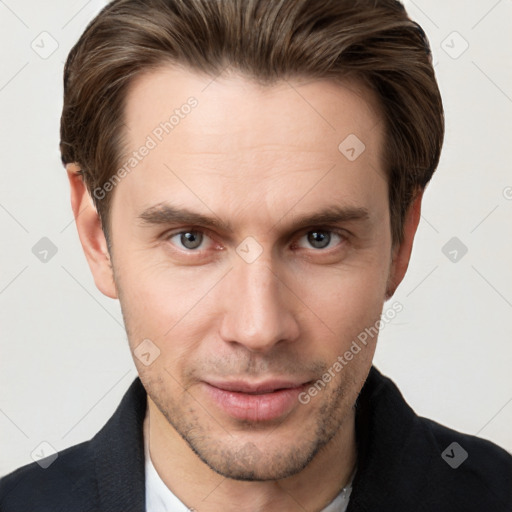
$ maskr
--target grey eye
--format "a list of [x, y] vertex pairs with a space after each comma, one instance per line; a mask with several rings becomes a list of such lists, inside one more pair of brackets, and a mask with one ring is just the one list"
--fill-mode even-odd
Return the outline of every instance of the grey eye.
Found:
[[340, 243], [342, 241], [342, 237], [338, 234], [332, 231], [327, 230], [323, 230], [317, 229], [318, 230], [313, 230], [305, 234], [300, 240], [306, 240], [307, 245], [299, 242], [299, 246], [307, 248], [322, 249], [329, 248], [329, 246], [333, 246]]
[[191, 250], [196, 249], [202, 245], [203, 239], [203, 234], [198, 231], [183, 231], [185, 232], [178, 233], [171, 238], [179, 237], [179, 241], [182, 246], [186, 248]]
[[313, 231], [307, 234], [308, 242], [314, 247], [320, 249], [327, 247], [329, 245], [331, 238], [330, 234], [328, 232], [320, 231]]

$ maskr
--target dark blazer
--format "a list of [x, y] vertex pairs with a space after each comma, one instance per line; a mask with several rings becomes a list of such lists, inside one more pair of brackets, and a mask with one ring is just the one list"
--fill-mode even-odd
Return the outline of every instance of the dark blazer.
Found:
[[[406, 512], [512, 512], [512, 456], [491, 442], [456, 432], [427, 419], [418, 417], [406, 403], [394, 383], [373, 367], [357, 402], [356, 424], [358, 449], [358, 467], [347, 512]], [[93, 439], [60, 452], [58, 458], [45, 470], [35, 463], [22, 467], [0, 480], [0, 512], [126, 512], [145, 511], [145, 484], [143, 438], [142, 426], [146, 408], [146, 393], [138, 377], [132, 384], [113, 416]]]

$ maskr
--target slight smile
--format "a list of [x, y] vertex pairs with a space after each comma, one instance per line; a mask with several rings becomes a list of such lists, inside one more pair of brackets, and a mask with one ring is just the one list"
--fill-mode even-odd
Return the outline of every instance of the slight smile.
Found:
[[225, 413], [235, 419], [252, 422], [262, 422], [276, 420], [291, 412], [293, 408], [299, 404], [298, 397], [301, 392], [308, 387], [311, 381], [304, 382], [277, 380], [269, 380], [258, 383], [250, 383], [242, 381], [219, 382], [207, 381], [202, 383], [206, 392], [217, 406]]

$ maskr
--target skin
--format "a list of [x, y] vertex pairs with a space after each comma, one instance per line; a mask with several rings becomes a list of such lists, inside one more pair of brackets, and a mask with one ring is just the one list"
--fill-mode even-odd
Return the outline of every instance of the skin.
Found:
[[[199, 105], [115, 187], [111, 210], [111, 250], [109, 254], [98, 216], [75, 165], [68, 165], [72, 205], [81, 242], [99, 291], [120, 300], [131, 350], [149, 338], [161, 353], [148, 367], [133, 357], [142, 382], [148, 393], [148, 434], [152, 460], [163, 481], [187, 506], [203, 512], [219, 510], [255, 511], [322, 510], [349, 480], [356, 461], [354, 403], [371, 367], [376, 337], [307, 404], [296, 402], [288, 413], [272, 421], [237, 420], [212, 401], [203, 381], [212, 379], [241, 380], [253, 383], [272, 378], [284, 378], [302, 382], [317, 381], [350, 346], [359, 333], [379, 320], [385, 300], [390, 298], [406, 272], [420, 215], [421, 193], [417, 195], [407, 214], [403, 244], [392, 245], [386, 179], [381, 163], [384, 128], [374, 96], [358, 84], [295, 80], [262, 86], [234, 73], [214, 79], [169, 66], [139, 77], [131, 86], [126, 105], [126, 156], [139, 147], [160, 122], [193, 95]], [[155, 224], [141, 220], [141, 212], [164, 202], [231, 223], [231, 231], [182, 222]], [[344, 220], [332, 225], [297, 226], [297, 219], [332, 205], [365, 208], [367, 219]], [[355, 161], [349, 161], [337, 147], [350, 134], [356, 134], [367, 148]], [[236, 251], [248, 236], [257, 241], [262, 254], [249, 264]], [[201, 245], [191, 249], [179, 234], [193, 230]], [[327, 237], [326, 247], [318, 247], [310, 235], [315, 229]]]

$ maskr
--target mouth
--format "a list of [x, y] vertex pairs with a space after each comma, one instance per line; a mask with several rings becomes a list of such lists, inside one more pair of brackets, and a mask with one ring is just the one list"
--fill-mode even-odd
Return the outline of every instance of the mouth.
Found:
[[299, 381], [269, 380], [261, 382], [253, 383], [243, 381], [233, 381], [227, 382], [209, 381], [201, 383], [211, 402], [225, 414], [235, 419], [248, 422], [267, 422], [281, 418], [288, 414], [299, 405], [298, 396], [311, 382]]

